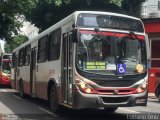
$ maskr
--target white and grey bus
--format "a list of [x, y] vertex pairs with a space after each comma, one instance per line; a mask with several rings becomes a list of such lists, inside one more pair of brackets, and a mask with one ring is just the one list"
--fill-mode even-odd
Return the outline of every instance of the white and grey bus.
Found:
[[12, 59], [12, 87], [19, 91], [21, 98], [26, 94], [43, 99], [48, 100], [51, 108], [54, 111], [58, 111], [61, 105], [73, 109], [96, 108], [107, 110], [114, 111], [119, 107], [130, 106], [146, 106], [147, 102], [147, 86], [148, 82], [147, 75], [147, 52], [144, 26], [140, 19], [133, 17], [116, 13], [92, 11], [77, 11], [60, 21], [43, 32], [33, 39], [30, 40], [17, 48], [13, 50]]

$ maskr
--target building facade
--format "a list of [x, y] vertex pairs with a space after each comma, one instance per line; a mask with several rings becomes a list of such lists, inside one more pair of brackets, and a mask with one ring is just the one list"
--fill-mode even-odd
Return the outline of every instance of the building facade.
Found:
[[148, 36], [150, 49], [150, 54], [151, 54], [149, 62], [149, 75], [148, 73], [149, 91], [150, 93], [154, 93], [156, 89], [157, 84], [156, 82], [157, 76], [160, 72], [160, 0], [145, 0], [147, 1], [142, 4], [142, 15], [141, 13], [143, 24], [144, 22], [145, 31]]
[[142, 11], [141, 9], [142, 13], [141, 14], [142, 18], [156, 18], [160, 17], [160, 0], [146, 0], [142, 5]]

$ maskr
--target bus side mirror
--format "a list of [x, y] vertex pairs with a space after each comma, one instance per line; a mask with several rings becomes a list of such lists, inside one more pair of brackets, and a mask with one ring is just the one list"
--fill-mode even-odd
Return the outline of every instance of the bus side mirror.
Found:
[[78, 43], [77, 31], [78, 30], [74, 29], [72, 31], [72, 42], [74, 43]]

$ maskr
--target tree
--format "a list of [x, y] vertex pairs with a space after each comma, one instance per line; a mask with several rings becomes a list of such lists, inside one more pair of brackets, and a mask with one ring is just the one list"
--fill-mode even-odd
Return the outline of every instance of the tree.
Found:
[[30, 9], [34, 7], [37, 1], [38, 0], [1, 0], [0, 3], [0, 39], [6, 39], [4, 40], [8, 41], [12, 40], [11, 37], [13, 34], [17, 35], [20, 27], [22, 26], [22, 18], [21, 18], [23, 14], [30, 11]]
[[131, 15], [136, 17], [140, 17], [141, 10], [141, 6], [142, 2], [145, 2], [145, 0], [123, 0], [122, 3], [122, 9], [125, 14]]
[[7, 41], [7, 45], [6, 43], [4, 47], [6, 53], [11, 53], [13, 50], [14, 49], [21, 45], [22, 44], [28, 41], [28, 37], [24, 35], [20, 35], [22, 34], [14, 36], [12, 41]]
[[129, 14], [130, 15], [139, 17], [140, 11], [140, 7], [141, 3], [146, 0], [1, 0], [0, 3], [0, 39], [5, 38], [6, 41], [11, 41], [12, 39], [11, 35], [12, 36], [13, 34], [17, 35], [19, 30], [19, 29], [22, 25], [20, 20], [25, 19], [21, 17], [23, 16], [21, 15], [25, 15], [26, 19], [32, 23], [42, 31], [46, 29], [60, 20], [73, 12], [77, 10], [96, 10], [113, 12]]
[[42, 31], [46, 29], [54, 24], [68, 15], [72, 13], [77, 10], [95, 10], [108, 11], [112, 11], [117, 12], [121, 11], [120, 7], [121, 5], [121, 1], [123, 0], [39, 0], [34, 8], [29, 12], [25, 14], [27, 20], [32, 22], [37, 27]]
[[141, 3], [145, 1], [146, 0], [38, 0], [36, 7], [32, 8], [31, 11], [25, 14], [28, 21], [31, 21], [37, 27], [40, 29], [40, 32], [43, 31], [54, 24], [68, 15], [72, 13], [77, 10], [91, 10], [106, 11], [119, 13], [123, 13], [134, 16], [139, 17], [140, 15]]

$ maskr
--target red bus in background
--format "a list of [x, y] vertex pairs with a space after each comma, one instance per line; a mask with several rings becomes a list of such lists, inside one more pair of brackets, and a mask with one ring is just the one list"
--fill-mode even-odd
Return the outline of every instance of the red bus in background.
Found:
[[3, 54], [2, 53], [0, 60], [0, 66], [1, 64], [0, 69], [0, 85], [10, 85], [10, 77], [11, 69], [12, 55], [10, 54], [5, 54], [7, 53]]

